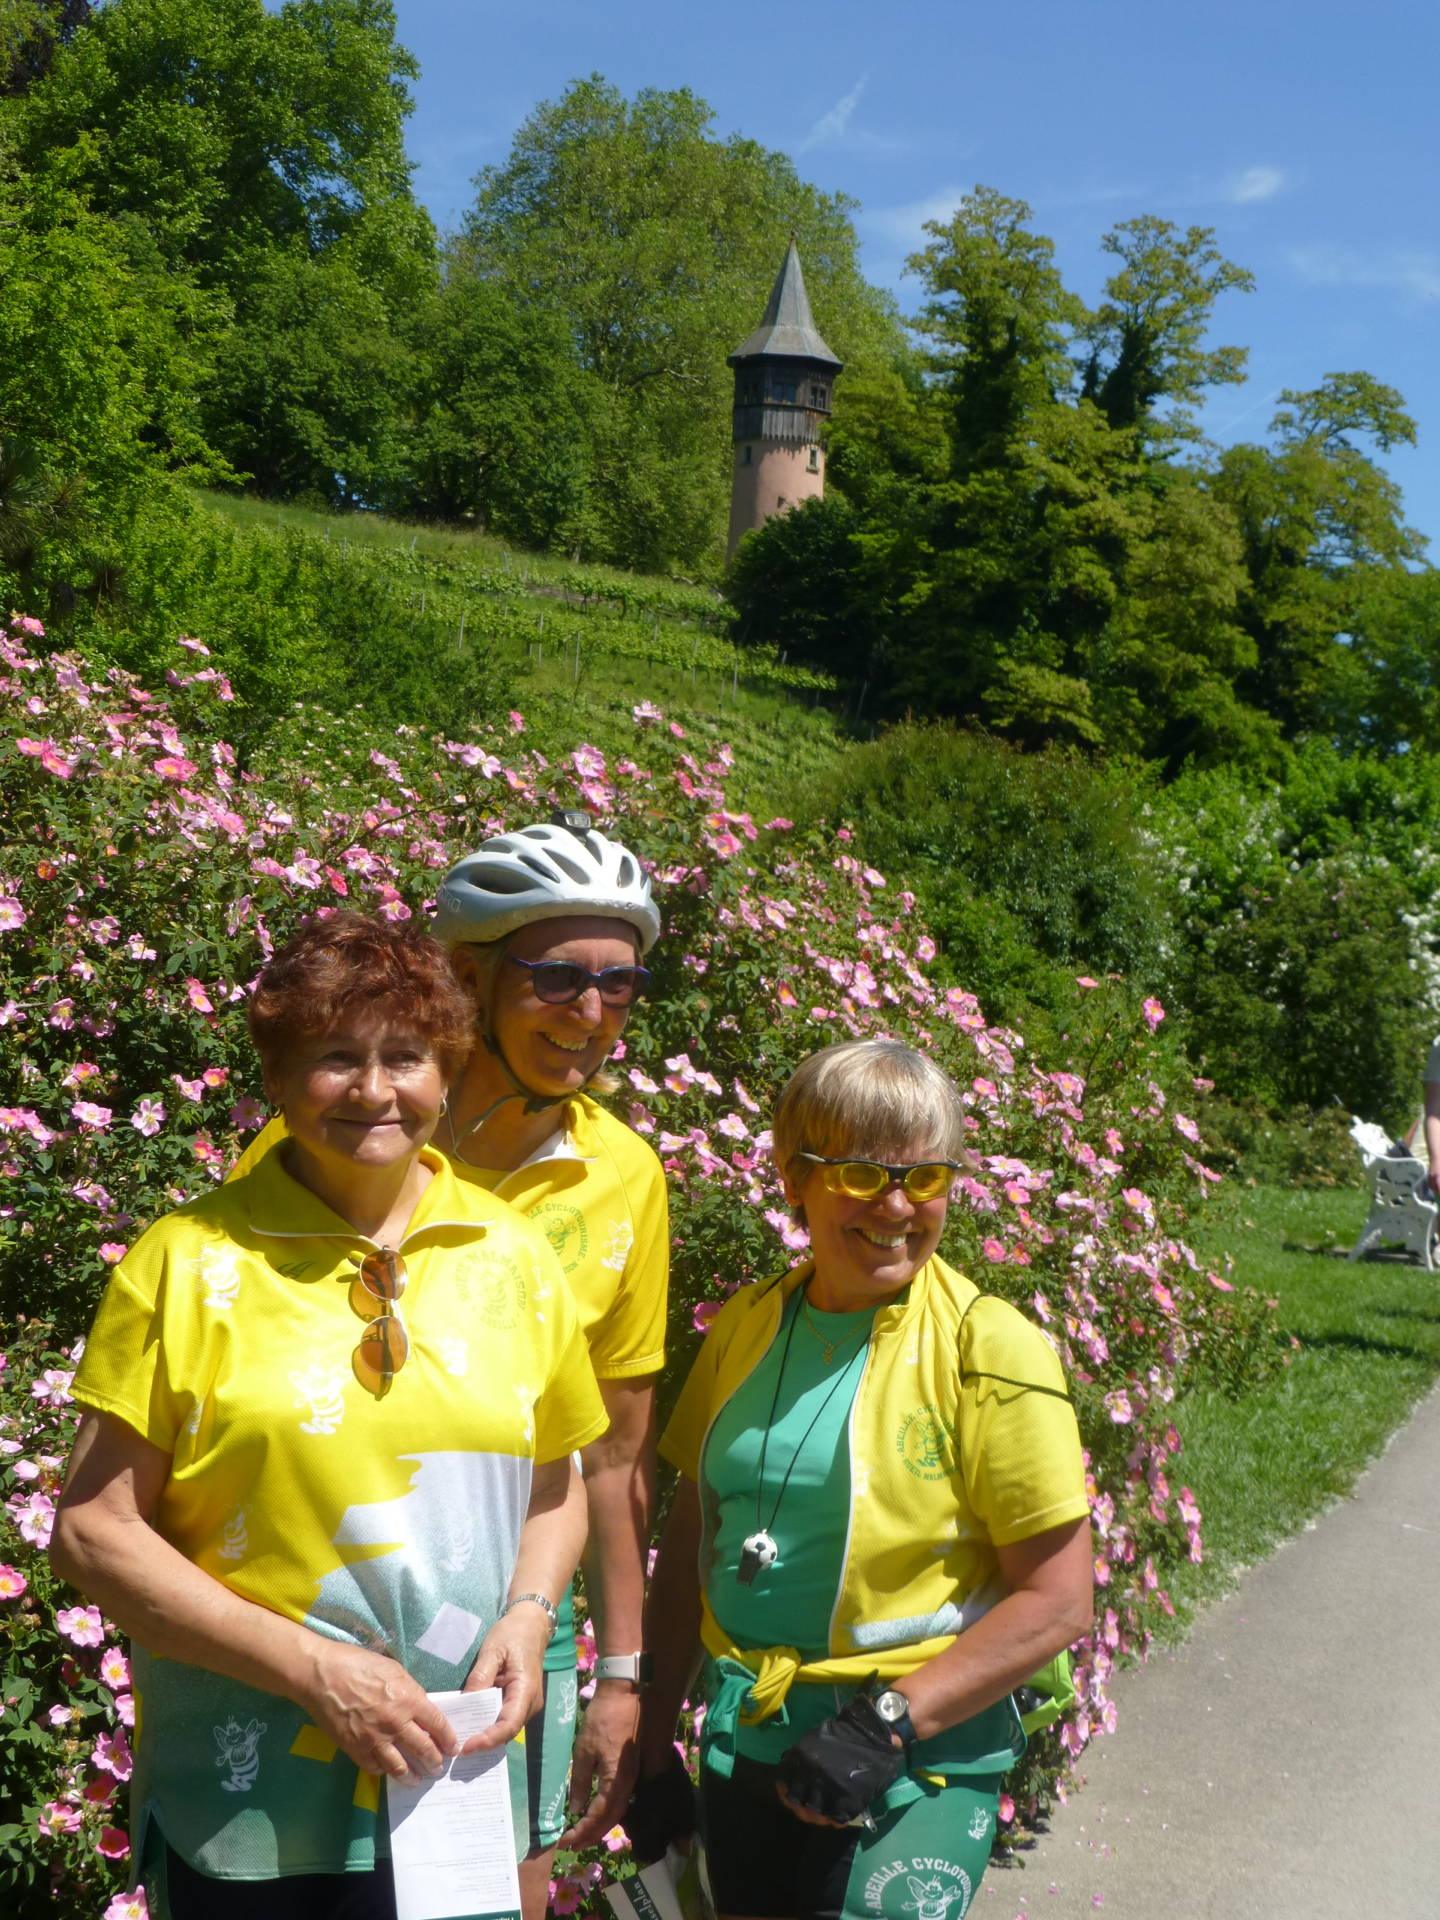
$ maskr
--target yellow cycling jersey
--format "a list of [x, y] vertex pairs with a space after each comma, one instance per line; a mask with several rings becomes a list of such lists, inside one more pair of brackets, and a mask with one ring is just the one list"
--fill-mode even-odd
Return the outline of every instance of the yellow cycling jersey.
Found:
[[[930, 1259], [899, 1299], [878, 1309], [848, 1423], [850, 1506], [826, 1641], [831, 1659], [911, 1646], [923, 1660], [941, 1649], [921, 1644], [963, 1632], [1006, 1592], [996, 1550], [1083, 1517], [1088, 1511], [1081, 1443], [1058, 1358], [1039, 1330], [1005, 1301], [986, 1295], [938, 1258]], [[812, 1275], [808, 1263], [775, 1281], [744, 1288], [725, 1305], [707, 1334], [660, 1444], [661, 1455], [702, 1485], [704, 1449], [717, 1414], [766, 1353], [780, 1327], [784, 1301]]]
[[[669, 1260], [668, 1201], [663, 1171], [655, 1153], [636, 1133], [590, 1097], [581, 1093], [565, 1102], [555, 1134], [519, 1168], [508, 1172], [473, 1166], [452, 1153], [449, 1160], [457, 1176], [499, 1196], [530, 1218], [551, 1243], [571, 1290], [598, 1380], [641, 1377], [658, 1372], [664, 1364]], [[287, 1132], [278, 1116], [250, 1143], [230, 1178], [246, 1174]]]
[[[399, 1248], [409, 1279], [397, 1307], [409, 1334], [408, 1356], [382, 1399], [359, 1384], [350, 1361], [364, 1323], [350, 1303], [358, 1259], [373, 1245], [288, 1174], [280, 1152], [151, 1226], [112, 1274], [73, 1386], [77, 1402], [122, 1420], [172, 1459], [152, 1523], [165, 1540], [234, 1593], [332, 1638], [391, 1652], [428, 1691], [459, 1687], [504, 1598], [528, 1504], [533, 1463], [558, 1459], [598, 1437], [607, 1423], [572, 1300], [548, 1243], [518, 1213], [454, 1174], [443, 1155], [424, 1149], [430, 1179]], [[154, 1814], [169, 1842], [201, 1870], [234, 1877], [367, 1866], [386, 1845], [375, 1789], [289, 1701], [136, 1649], [139, 1742], [135, 1802], [140, 1826]]]

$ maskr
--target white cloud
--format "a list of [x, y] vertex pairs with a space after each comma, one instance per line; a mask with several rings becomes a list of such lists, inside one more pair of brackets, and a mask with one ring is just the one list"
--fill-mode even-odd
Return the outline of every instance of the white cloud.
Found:
[[851, 119], [867, 85], [868, 75], [862, 75], [853, 88], [817, 120], [799, 144], [798, 151], [804, 153], [819, 147], [836, 143], [845, 135]]
[[1289, 182], [1284, 169], [1272, 165], [1258, 164], [1248, 167], [1230, 177], [1223, 190], [1223, 197], [1235, 205], [1254, 204], [1272, 199], [1285, 190]]
[[1440, 302], [1440, 253], [1407, 248], [1393, 248], [1381, 253], [1368, 255], [1357, 249], [1333, 246], [1291, 248], [1288, 261], [1302, 280], [1314, 285], [1376, 289], [1399, 293], [1408, 299], [1425, 303]]
[[890, 207], [866, 208], [858, 217], [858, 224], [867, 236], [890, 246], [908, 249], [921, 246], [926, 238], [923, 230], [927, 222], [948, 222], [969, 189], [959, 186], [947, 186], [922, 199]]

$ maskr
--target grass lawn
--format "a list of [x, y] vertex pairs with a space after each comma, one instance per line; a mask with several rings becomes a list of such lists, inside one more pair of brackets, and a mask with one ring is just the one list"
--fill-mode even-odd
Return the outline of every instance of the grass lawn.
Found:
[[1178, 1406], [1175, 1419], [1185, 1445], [1171, 1480], [1192, 1486], [1202, 1510], [1206, 1561], [1176, 1577], [1175, 1596], [1182, 1619], [1347, 1490], [1440, 1373], [1440, 1276], [1388, 1256], [1351, 1265], [1342, 1257], [1357, 1236], [1368, 1206], [1364, 1191], [1282, 1191], [1234, 1187], [1222, 1197], [1194, 1244], [1213, 1258], [1228, 1251], [1236, 1258], [1236, 1283], [1253, 1285], [1279, 1300], [1281, 1323], [1302, 1342], [1285, 1376], [1235, 1402], [1215, 1393], [1199, 1394]]

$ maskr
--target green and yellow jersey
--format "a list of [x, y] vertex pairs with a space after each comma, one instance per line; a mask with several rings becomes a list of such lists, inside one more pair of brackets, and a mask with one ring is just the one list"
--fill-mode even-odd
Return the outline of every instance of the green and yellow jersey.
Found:
[[[113, 1273], [73, 1387], [80, 1404], [121, 1419], [173, 1460], [152, 1524], [169, 1543], [230, 1590], [328, 1637], [393, 1654], [426, 1690], [458, 1689], [504, 1601], [536, 1464], [558, 1459], [598, 1437], [607, 1423], [571, 1294], [545, 1237], [428, 1148], [422, 1157], [433, 1173], [399, 1249], [409, 1275], [400, 1306], [410, 1350], [386, 1397], [376, 1400], [354, 1377], [350, 1360], [363, 1324], [349, 1303], [358, 1259], [371, 1245], [286, 1172], [282, 1154], [264, 1154], [248, 1172], [155, 1223]], [[363, 1869], [388, 1850], [377, 1780], [361, 1774], [290, 1701], [136, 1648], [137, 1754], [133, 1796], [139, 1852], [148, 1821], [198, 1870], [224, 1879]]]

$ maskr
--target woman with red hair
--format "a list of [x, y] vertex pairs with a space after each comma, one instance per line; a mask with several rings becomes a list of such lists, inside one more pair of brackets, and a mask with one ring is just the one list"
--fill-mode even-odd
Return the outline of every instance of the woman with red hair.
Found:
[[253, 1914], [259, 1881], [267, 1920], [363, 1920], [395, 1912], [380, 1783], [440, 1772], [459, 1744], [431, 1692], [499, 1686], [500, 1718], [466, 1750], [509, 1742], [540, 1701], [543, 1654], [584, 1540], [586, 1503], [570, 1457], [606, 1426], [583, 1335], [557, 1260], [544, 1236], [510, 1206], [456, 1175], [430, 1141], [470, 1050], [474, 1010], [439, 943], [379, 920], [340, 912], [307, 925], [263, 970], [248, 1012], [268, 1095], [284, 1116], [287, 1139], [249, 1172], [156, 1222], [114, 1271], [74, 1386], [84, 1412], [51, 1549], [58, 1568], [133, 1638], [139, 1733], [133, 1794], [135, 1850], [155, 1911], [183, 1920]]

